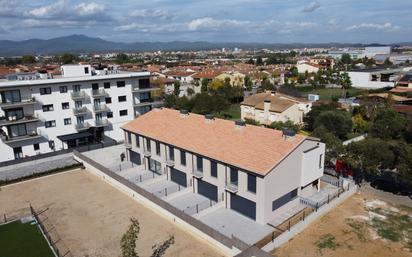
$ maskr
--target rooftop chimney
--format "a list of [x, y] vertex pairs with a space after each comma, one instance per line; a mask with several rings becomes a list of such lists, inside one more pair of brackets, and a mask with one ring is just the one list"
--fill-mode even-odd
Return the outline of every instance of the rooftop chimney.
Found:
[[245, 121], [241, 120], [236, 120], [235, 123], [235, 125], [237, 129], [241, 129], [246, 126], [246, 125]]
[[212, 114], [206, 114], [205, 117], [206, 123], [212, 123], [214, 120], [214, 115]]
[[180, 114], [182, 118], [185, 118], [189, 116], [189, 114], [188, 110], [182, 110], [184, 109], [180, 110]]
[[294, 138], [296, 134], [296, 132], [292, 130], [285, 128], [283, 128], [282, 133], [283, 131], [283, 136], [284, 140], [286, 140], [290, 138]]
[[264, 100], [264, 119], [265, 121], [269, 121], [270, 110], [271, 102], [269, 99], [265, 99], [267, 100]]

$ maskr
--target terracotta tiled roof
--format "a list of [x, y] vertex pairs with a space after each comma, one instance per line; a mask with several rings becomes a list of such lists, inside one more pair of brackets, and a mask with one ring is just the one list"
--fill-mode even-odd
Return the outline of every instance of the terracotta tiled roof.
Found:
[[153, 110], [129, 122], [122, 127], [125, 130], [154, 139], [203, 156], [214, 159], [263, 176], [267, 174], [284, 158], [307, 138], [299, 134], [291, 138], [285, 140], [281, 131], [250, 125], [246, 125], [245, 127], [237, 128], [232, 120], [215, 119], [211, 122], [206, 122], [204, 116], [190, 113], [187, 117], [182, 117], [179, 111], [164, 108]]
[[171, 76], [183, 77], [187, 77], [192, 75], [196, 73], [195, 72], [187, 71], [167, 71], [169, 72], [165, 72], [164, 75]]
[[260, 93], [247, 97], [241, 104], [243, 105], [252, 106], [258, 109], [264, 110], [264, 102], [265, 100], [269, 100], [271, 104], [270, 109], [270, 111], [280, 113], [284, 112], [286, 110], [297, 103], [297, 102], [277, 94], [267, 93]]
[[412, 88], [406, 87], [396, 87], [392, 89], [391, 88], [390, 92], [397, 93], [401, 93], [412, 92]]

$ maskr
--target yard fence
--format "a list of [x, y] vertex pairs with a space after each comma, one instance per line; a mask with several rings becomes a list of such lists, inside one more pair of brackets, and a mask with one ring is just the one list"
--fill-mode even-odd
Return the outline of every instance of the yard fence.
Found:
[[218, 197], [217, 202], [213, 200], [209, 199], [197, 204], [190, 206], [183, 210], [183, 212], [188, 214], [191, 215], [197, 214], [202, 211], [210, 207], [211, 207], [219, 202], [223, 201], [223, 194], [219, 196]]
[[31, 216], [31, 211], [29, 207], [25, 207], [27, 208], [23, 208], [8, 212], [2, 213], [2, 216], [0, 221], [0, 225], [14, 221], [29, 216]]
[[[234, 247], [243, 251], [247, 249], [251, 246], [246, 243], [235, 237], [229, 237], [210, 227], [199, 220], [184, 212], [177, 208], [160, 198], [147, 191], [141, 187], [126, 179], [91, 159], [77, 151], [73, 151], [74, 156], [106, 175], [138, 194], [177, 217], [189, 225], [197, 229], [206, 235], [210, 237], [224, 245], [230, 249]], [[267, 253], [260, 249], [255, 254], [256, 257], [266, 257]]]

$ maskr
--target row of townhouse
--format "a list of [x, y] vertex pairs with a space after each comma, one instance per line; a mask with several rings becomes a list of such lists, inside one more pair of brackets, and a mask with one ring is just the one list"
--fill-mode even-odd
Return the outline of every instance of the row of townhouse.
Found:
[[157, 90], [150, 85], [150, 72], [125, 73], [114, 70], [93, 70], [90, 65], [67, 65], [61, 67], [62, 76], [53, 78], [44, 74], [33, 77], [28, 77], [23, 74], [17, 74], [8, 80], [0, 81], [0, 138], [0, 162], [88, 144], [110, 140], [123, 140], [122, 125], [158, 105], [151, 96], [151, 91]]
[[323, 173], [325, 145], [317, 140], [301, 135], [297, 135], [256, 126], [246, 125], [242, 122], [235, 122], [191, 113], [163, 108], [157, 108], [139, 117], [123, 126], [128, 160], [139, 165], [144, 165], [146, 169], [156, 173], [166, 175], [167, 179], [185, 187], [191, 188], [194, 193], [200, 194], [216, 202], [224, 201], [225, 207], [233, 210], [261, 224], [265, 224], [275, 218], [279, 214], [299, 203], [299, 196], [308, 196], [318, 192], [320, 184], [319, 180]]

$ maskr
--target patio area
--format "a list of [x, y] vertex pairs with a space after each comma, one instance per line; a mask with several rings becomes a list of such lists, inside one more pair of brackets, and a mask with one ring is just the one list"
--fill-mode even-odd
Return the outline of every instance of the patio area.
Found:
[[198, 213], [216, 204], [216, 202], [211, 200], [208, 198], [196, 193], [191, 192], [187, 192], [183, 194], [176, 197], [174, 197], [169, 200], [167, 200], [170, 204], [176, 207], [186, 213], [190, 215], [193, 215]]
[[186, 189], [186, 187], [184, 187], [172, 181], [168, 180], [167, 181], [165, 175], [163, 180], [157, 180], [151, 183], [147, 183], [140, 185], [142, 188], [160, 198], [165, 198], [173, 194], [182, 190]]
[[232, 235], [248, 244], [254, 244], [273, 230], [273, 228], [268, 225], [259, 224], [252, 220], [232, 210], [223, 207], [218, 209], [204, 215], [199, 215], [198, 219], [203, 222], [209, 226], [230, 237], [233, 236]]

